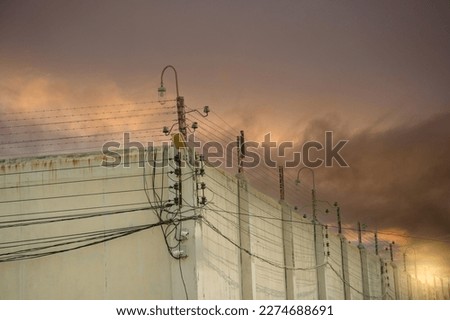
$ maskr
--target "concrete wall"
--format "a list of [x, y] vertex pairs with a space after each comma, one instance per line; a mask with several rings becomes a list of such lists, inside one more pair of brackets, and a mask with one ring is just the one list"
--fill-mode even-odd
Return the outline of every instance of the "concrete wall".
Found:
[[[328, 249], [330, 253], [328, 260], [331, 266], [327, 267], [326, 272], [326, 276], [327, 298], [333, 300], [341, 300], [345, 299], [343, 286], [344, 274], [343, 276], [341, 245], [340, 238], [336, 235], [332, 234], [328, 234], [328, 241], [329, 245]], [[333, 269], [330, 268], [333, 267]]]
[[[251, 187], [239, 188], [238, 184], [245, 176], [234, 177], [210, 167], [205, 167], [205, 175], [199, 175], [197, 166], [188, 165], [182, 170], [183, 195], [182, 217], [201, 215], [202, 219], [186, 220], [166, 236], [170, 246], [181, 227], [189, 231], [189, 237], [180, 242], [188, 257], [177, 261], [171, 257], [160, 227], [155, 227], [120, 238], [81, 249], [31, 259], [19, 260], [35, 254], [46, 254], [103, 239], [109, 229], [116, 236], [119, 228], [133, 228], [158, 222], [157, 210], [147, 208], [152, 205], [173, 203], [176, 196], [173, 186], [175, 182], [173, 160], [170, 167], [153, 169], [147, 165], [144, 173], [137, 151], [130, 154], [130, 167], [100, 167], [104, 158], [99, 154], [48, 157], [36, 159], [19, 159], [0, 162], [0, 299], [186, 299], [241, 299], [246, 296], [255, 299], [317, 299], [319, 286], [315, 252], [313, 224], [295, 211]], [[343, 251], [339, 236], [319, 226], [317, 236], [321, 241], [326, 263], [324, 285], [327, 299], [363, 299], [363, 282], [360, 249], [344, 240], [346, 255]], [[369, 295], [372, 299], [405, 299], [448, 298], [448, 280], [427, 286], [412, 277], [409, 288], [407, 274], [368, 251], [367, 260]], [[99, 232], [99, 237], [87, 242], [81, 242], [89, 232]], [[150, 153], [150, 159], [156, 154], [158, 159], [163, 157], [162, 148]], [[171, 149], [165, 151], [164, 157], [173, 159], [175, 151]], [[208, 203], [202, 206], [198, 201], [203, 191]], [[199, 187], [203, 181], [207, 185], [204, 191]], [[249, 241], [248, 250], [240, 245]], [[96, 215], [82, 220], [82, 215]], [[189, 153], [183, 155], [188, 163]], [[248, 221], [247, 227], [243, 226], [242, 221]], [[167, 219], [169, 211], [163, 213]]]
[[279, 203], [252, 188], [249, 188], [249, 210], [251, 217], [250, 227], [251, 233], [251, 251], [259, 257], [273, 262], [277, 266], [271, 265], [259, 259], [253, 259], [254, 265], [254, 272], [256, 292], [255, 299], [286, 299], [285, 285], [285, 271], [282, 267], [284, 263], [281, 214], [281, 207]]
[[202, 262], [202, 266], [200, 276], [200, 285], [203, 299], [241, 299], [240, 264], [240, 251], [238, 247], [234, 245], [239, 243], [237, 201], [237, 180], [233, 177], [227, 176], [223, 173], [217, 170], [207, 170], [204, 181], [208, 187], [212, 191], [208, 193], [208, 209], [203, 212], [206, 218], [215, 226], [217, 226], [230, 241], [225, 240], [223, 237], [206, 226], [202, 224], [202, 255], [200, 258]]
[[356, 246], [350, 245], [348, 246], [349, 274], [349, 280], [351, 285], [350, 292], [351, 300], [359, 300], [363, 299], [363, 288], [361, 268], [361, 259], [359, 250]]
[[371, 254], [367, 254], [368, 262], [369, 288], [370, 296], [374, 299], [381, 299], [383, 295], [382, 283], [381, 274], [380, 269], [381, 271], [381, 261], [378, 256]]
[[317, 280], [315, 265], [315, 256], [313, 226], [307, 219], [297, 217], [296, 222], [293, 223], [294, 255], [295, 267], [298, 268], [294, 273], [295, 281], [295, 299], [304, 300], [310, 300], [317, 299], [318, 295], [317, 288]]
[[[99, 166], [103, 158], [97, 154], [88, 155], [51, 157], [36, 159], [19, 159], [0, 163], [0, 221], [1, 225], [0, 240], [2, 244], [0, 248], [1, 259], [15, 258], [28, 254], [37, 254], [71, 247], [79, 243], [32, 251], [38, 246], [59, 245], [60, 242], [45, 243], [44, 239], [40, 245], [23, 243], [4, 244], [10, 242], [53, 237], [154, 223], [158, 220], [151, 210], [143, 210], [127, 213], [99, 216], [94, 218], [9, 227], [7, 221], [25, 220], [22, 225], [31, 219], [68, 218], [91, 213], [103, 213], [148, 207], [148, 200], [143, 189], [143, 169], [139, 167], [137, 154], [132, 155], [130, 168], [107, 168]], [[171, 299], [170, 260], [159, 228], [154, 228], [98, 245], [72, 251], [33, 259], [0, 263], [0, 299]], [[161, 174], [155, 182], [161, 186]], [[14, 251], [19, 253], [13, 255], [6, 254]]]

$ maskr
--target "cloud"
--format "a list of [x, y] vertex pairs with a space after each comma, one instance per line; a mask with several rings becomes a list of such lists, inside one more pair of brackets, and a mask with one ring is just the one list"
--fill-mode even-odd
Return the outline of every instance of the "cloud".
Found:
[[[412, 125], [401, 124], [386, 130], [380, 131], [370, 128], [349, 136], [350, 141], [343, 152], [345, 158], [351, 168], [321, 168], [317, 170], [318, 190], [325, 195], [330, 195], [340, 203], [345, 221], [361, 221], [368, 224], [369, 228], [390, 233], [392, 229], [402, 230], [402, 234], [409, 236], [418, 236], [418, 238], [407, 238], [406, 242], [395, 235], [387, 236], [386, 239], [397, 240], [404, 247], [408, 245], [414, 246], [424, 262], [420, 265], [448, 266], [450, 261], [449, 249], [450, 245], [444, 242], [427, 241], [426, 238], [449, 240], [450, 220], [450, 204], [448, 190], [450, 190], [450, 134], [450, 113], [441, 113]], [[334, 127], [329, 121], [315, 120], [311, 122], [315, 132], [322, 132]]]
[[8, 157], [27, 156], [57, 153], [80, 152], [90, 150], [95, 150], [99, 151], [103, 143], [110, 140], [122, 141], [123, 137], [122, 132], [133, 132], [130, 139], [147, 142], [153, 140], [153, 135], [162, 131], [148, 131], [171, 123], [173, 115], [165, 122], [167, 115], [160, 115], [163, 111], [158, 103], [141, 103], [125, 92], [113, 81], [107, 79], [95, 77], [81, 81], [77, 79], [68, 80], [34, 70], [18, 71], [7, 75], [0, 80], [0, 110], [2, 116], [0, 122], [0, 157]]
[[350, 141], [345, 151], [345, 158], [350, 165], [350, 169], [334, 168], [321, 170], [321, 180], [326, 181], [323, 185], [325, 191], [332, 192], [344, 200], [349, 207], [352, 216], [374, 221], [384, 226], [386, 221], [392, 226], [407, 228], [410, 232], [436, 236], [446, 234], [450, 228], [450, 218], [448, 214], [450, 207], [447, 196], [450, 189], [450, 166], [448, 160], [450, 156], [450, 150], [448, 146], [450, 142], [450, 113], [443, 113], [432, 117], [414, 125], [402, 125], [379, 133], [367, 130], [350, 137]]

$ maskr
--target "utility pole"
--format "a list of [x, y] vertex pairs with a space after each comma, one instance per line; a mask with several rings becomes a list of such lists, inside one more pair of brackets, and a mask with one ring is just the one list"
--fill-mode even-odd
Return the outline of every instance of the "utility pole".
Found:
[[358, 220], [358, 244], [361, 245], [362, 245], [362, 235], [361, 224]]
[[243, 160], [245, 156], [244, 131], [240, 131], [240, 136], [237, 137], [238, 172], [236, 176], [237, 180], [238, 198], [239, 228], [239, 246], [244, 250], [240, 250], [240, 273], [241, 295], [241, 299], [246, 300], [252, 300], [255, 298], [254, 285], [254, 271], [252, 257], [248, 252], [251, 252], [250, 219], [248, 187], [247, 181], [245, 178], [243, 167]]
[[358, 220], [358, 247], [360, 255], [361, 269], [362, 280], [363, 290], [363, 299], [367, 300], [370, 299], [369, 277], [368, 262], [367, 256], [367, 252], [362, 242], [362, 229], [361, 224]]
[[242, 129], [240, 132], [240, 135], [236, 137], [237, 139], [237, 149], [238, 173], [243, 173], [243, 161], [245, 157], [245, 143], [244, 132]]
[[407, 263], [407, 259], [406, 261], [407, 253], [406, 255], [407, 250], [406, 249], [403, 253], [404, 271], [407, 277], [407, 285], [408, 295], [408, 299], [411, 300], [413, 299], [413, 292], [411, 280], [411, 276], [408, 272]]
[[340, 208], [337, 204], [336, 202], [335, 204], [337, 208], [336, 209], [337, 215], [338, 229], [338, 233], [341, 234], [342, 234], [342, 226], [341, 221]]
[[393, 248], [394, 242], [390, 242], [392, 243], [389, 243], [389, 249], [390, 253], [391, 265], [393, 269], [394, 278], [395, 298], [395, 299], [399, 300], [400, 298], [400, 294], [399, 277], [398, 268], [396, 264], [394, 262], [394, 255]]
[[187, 141], [187, 134], [186, 121], [186, 117], [184, 101], [184, 97], [180, 96], [177, 96], [177, 115], [178, 127], [179, 131], [182, 135], [184, 141]]
[[378, 235], [376, 230], [374, 233], [375, 247], [375, 252], [378, 257], [379, 254], [378, 239]]
[[[186, 116], [184, 102], [184, 97], [180, 96], [179, 91], [178, 78], [176, 69], [172, 65], [168, 65], [163, 68], [161, 73], [161, 77], [160, 86], [158, 89], [158, 94], [161, 104], [165, 104], [166, 89], [163, 80], [166, 69], [172, 69], [174, 73], [175, 79], [176, 90], [177, 114], [178, 130], [181, 136], [178, 137], [182, 146], [187, 139], [186, 124]], [[177, 162], [178, 183], [179, 187], [178, 194], [179, 194], [178, 201], [178, 205], [181, 210], [183, 203], [183, 186], [182, 171], [181, 173], [182, 168], [181, 164], [183, 159], [181, 159], [182, 153], [178, 151], [176, 163]], [[165, 127], [163, 131], [166, 134], [170, 133], [169, 129]]]
[[280, 201], [284, 201], [285, 199], [285, 194], [284, 177], [284, 170], [283, 166], [280, 166], [278, 167], [279, 171], [279, 187], [280, 197]]
[[392, 241], [390, 244], [389, 242], [389, 245], [390, 257], [392, 263], [394, 260], [393, 245]]
[[[172, 263], [171, 268], [173, 276], [172, 283], [174, 293], [173, 298], [178, 299], [184, 297], [188, 299], [197, 299], [202, 296], [202, 286], [198, 284], [197, 273], [202, 266], [202, 262], [197, 258], [197, 254], [201, 241], [196, 235], [200, 232], [200, 224], [193, 220], [181, 222], [182, 216], [199, 216], [200, 207], [198, 208], [199, 203], [197, 175], [203, 175], [203, 168], [198, 172], [195, 150], [187, 146], [187, 133], [186, 114], [192, 112], [198, 112], [202, 117], [206, 117], [210, 111], [208, 105], [203, 108], [204, 115], [197, 110], [192, 110], [186, 113], [184, 99], [179, 92], [178, 78], [176, 69], [171, 65], [166, 65], [161, 72], [161, 82], [158, 91], [158, 98], [161, 104], [165, 104], [166, 89], [163, 82], [165, 71], [170, 69], [174, 72], [176, 89], [176, 98], [177, 120], [170, 128], [166, 126], [163, 127], [163, 133], [167, 136], [171, 133], [173, 128], [178, 124], [178, 133], [173, 136], [174, 150], [173, 159], [176, 165], [174, 172], [179, 181], [172, 186], [177, 192], [173, 202], [178, 206], [176, 216], [180, 218], [180, 223], [176, 225], [175, 234], [175, 238], [178, 242], [177, 255], [172, 253], [172, 257], [177, 258], [177, 261]], [[193, 122], [191, 128], [195, 131], [198, 127], [198, 122]], [[179, 278], [180, 270], [186, 274], [185, 278]], [[203, 194], [201, 204], [206, 204], [206, 199]], [[182, 237], [183, 229], [185, 230], [185, 235]], [[183, 174], [188, 177], [183, 179]], [[183, 286], [185, 290], [180, 290]], [[180, 245], [183, 240], [183, 246]]]
[[317, 267], [316, 272], [317, 280], [318, 300], [326, 300], [327, 298], [326, 286], [325, 267], [325, 259], [324, 246], [322, 225], [317, 221], [316, 206], [317, 201], [316, 197], [315, 178], [314, 172], [311, 168], [307, 167], [303, 167], [298, 170], [296, 184], [300, 183], [299, 177], [302, 170], [308, 170], [312, 173], [313, 186], [311, 191], [312, 197], [313, 230], [314, 234], [315, 258], [316, 265]]
[[341, 258], [342, 275], [344, 295], [344, 300], [351, 300], [351, 294], [350, 290], [349, 281], [350, 275], [349, 277], [348, 254], [348, 247], [347, 241], [342, 232], [342, 230], [340, 208], [337, 202], [335, 202], [334, 205], [336, 209], [338, 228], [338, 235], [340, 240]]
[[280, 198], [279, 202], [281, 206], [282, 228], [283, 248], [285, 271], [285, 280], [286, 300], [295, 300], [295, 282], [294, 278], [295, 274], [294, 269], [293, 271], [295, 265], [294, 250], [293, 227], [292, 222], [292, 212], [290, 208], [285, 201], [285, 193], [284, 170], [284, 166], [279, 166], [279, 184]]

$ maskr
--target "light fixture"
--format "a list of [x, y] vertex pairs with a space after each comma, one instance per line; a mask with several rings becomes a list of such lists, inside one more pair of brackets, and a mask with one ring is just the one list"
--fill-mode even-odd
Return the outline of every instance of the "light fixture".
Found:
[[166, 89], [163, 85], [163, 83], [162, 82], [161, 85], [158, 89], [158, 100], [162, 106], [163, 105], [165, 104], [166, 91]]

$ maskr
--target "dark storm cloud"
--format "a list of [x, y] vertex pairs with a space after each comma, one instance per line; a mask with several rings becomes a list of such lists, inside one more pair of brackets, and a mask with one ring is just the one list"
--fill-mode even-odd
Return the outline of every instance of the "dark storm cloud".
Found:
[[[333, 194], [345, 208], [346, 218], [351, 221], [360, 220], [381, 228], [394, 227], [406, 230], [413, 234], [437, 238], [448, 234], [450, 229], [450, 199], [449, 195], [450, 185], [450, 113], [442, 113], [413, 125], [401, 125], [382, 132], [377, 132], [371, 129], [360, 132], [350, 137], [350, 142], [343, 153], [350, 167], [346, 169], [337, 167], [319, 170], [320, 186], [325, 194]], [[326, 121], [317, 121], [322, 127], [315, 126], [317, 131], [329, 129], [334, 126]]]

